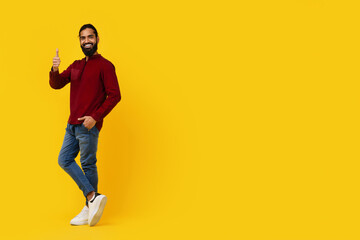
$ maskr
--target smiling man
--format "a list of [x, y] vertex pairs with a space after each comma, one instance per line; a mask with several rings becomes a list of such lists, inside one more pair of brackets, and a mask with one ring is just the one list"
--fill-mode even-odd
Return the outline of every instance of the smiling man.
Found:
[[[86, 24], [81, 27], [79, 33], [80, 45], [82, 50], [85, 55], [83, 59], [74, 61], [65, 71], [59, 73], [60, 58], [58, 49], [56, 49], [56, 55], [53, 59], [53, 64], [50, 74], [50, 86], [55, 89], [61, 89], [70, 82], [70, 114], [62, 147], [58, 159], [59, 165], [69, 174], [79, 187], [86, 199], [86, 204], [80, 213], [69, 222], [73, 225], [82, 225], [89, 224], [91, 227], [97, 224], [101, 217], [107, 200], [106, 196], [99, 193], [97, 188], [98, 182], [98, 176], [96, 163], [97, 159], [96, 157], [99, 133], [102, 127], [104, 118], [115, 106], [121, 99], [120, 91], [114, 65], [99, 54], [97, 50], [99, 39], [98, 33], [94, 26], [90, 24]], [[74, 161], [79, 152], [81, 167]]]

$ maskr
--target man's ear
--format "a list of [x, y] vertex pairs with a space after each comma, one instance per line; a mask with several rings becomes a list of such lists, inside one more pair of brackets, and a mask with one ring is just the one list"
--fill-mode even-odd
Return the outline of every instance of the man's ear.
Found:
[[97, 36], [97, 43], [99, 43], [99, 36]]

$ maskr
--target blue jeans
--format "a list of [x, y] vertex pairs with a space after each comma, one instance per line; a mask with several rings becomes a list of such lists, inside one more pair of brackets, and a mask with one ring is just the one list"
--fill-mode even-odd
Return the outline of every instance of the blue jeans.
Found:
[[[96, 164], [97, 160], [96, 156], [98, 141], [99, 131], [96, 126], [89, 130], [82, 124], [74, 125], [68, 123], [67, 125], [66, 132], [61, 150], [58, 158], [58, 162], [61, 167], [69, 174], [76, 183], [86, 198], [87, 194], [93, 191], [97, 192], [98, 178], [97, 168]], [[80, 150], [80, 161], [82, 169], [79, 166], [75, 161], [75, 160]]]

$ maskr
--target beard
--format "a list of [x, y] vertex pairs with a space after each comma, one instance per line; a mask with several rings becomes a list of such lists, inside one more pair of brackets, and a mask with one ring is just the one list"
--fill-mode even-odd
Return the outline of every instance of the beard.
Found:
[[93, 55], [97, 50], [97, 42], [91, 47], [93, 48], [87, 49], [81, 45], [81, 48], [84, 54], [89, 57]]

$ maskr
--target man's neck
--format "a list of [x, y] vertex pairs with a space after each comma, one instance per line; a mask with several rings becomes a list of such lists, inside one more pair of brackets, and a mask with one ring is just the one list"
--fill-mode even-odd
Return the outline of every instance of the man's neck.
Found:
[[[98, 54], [97, 50], [92, 56], [97, 55]], [[86, 62], [87, 60], [88, 62], [89, 56], [86, 56], [85, 60], [86, 58]]]

